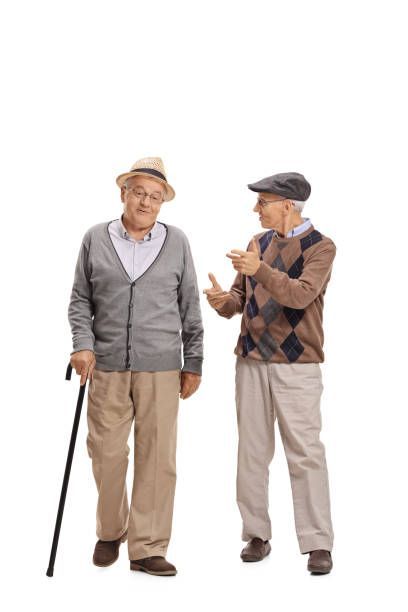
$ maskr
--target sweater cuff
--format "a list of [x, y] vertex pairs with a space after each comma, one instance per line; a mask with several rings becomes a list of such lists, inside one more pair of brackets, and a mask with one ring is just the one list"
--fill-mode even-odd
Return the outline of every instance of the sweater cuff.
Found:
[[73, 343], [73, 350], [70, 354], [84, 350], [89, 350], [93, 352], [94, 352], [94, 343], [91, 338], [83, 337], [76, 339]]
[[221, 316], [226, 318], [230, 318], [235, 314], [237, 309], [237, 305], [236, 302], [232, 296], [231, 296], [229, 300], [222, 306], [218, 309], [216, 309], [217, 314]]
[[187, 358], [184, 360], [184, 364], [182, 370], [184, 372], [190, 372], [198, 374], [201, 376], [202, 374], [202, 365], [203, 359], [199, 358], [195, 358], [191, 357], [193, 358]]

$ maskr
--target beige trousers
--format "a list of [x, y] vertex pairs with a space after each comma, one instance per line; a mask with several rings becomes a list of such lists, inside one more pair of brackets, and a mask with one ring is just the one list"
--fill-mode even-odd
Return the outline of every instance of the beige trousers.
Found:
[[[95, 369], [88, 390], [88, 405], [87, 416], [88, 426], [87, 447], [98, 492], [96, 519], [96, 535], [101, 540], [117, 540], [128, 528], [128, 547], [129, 559], [134, 560], [156, 555], [165, 556], [171, 533], [176, 476], [176, 455], [177, 421], [180, 385], [180, 370], [154, 372], [118, 371], [104, 371]], [[134, 474], [130, 510], [128, 503], [126, 484], [129, 448], [127, 443], [133, 420], [134, 424]]]
[[304, 553], [318, 549], [332, 550], [333, 534], [330, 512], [329, 487], [324, 445], [319, 438], [321, 427], [320, 399], [323, 388], [320, 363], [287, 364], [263, 362], [237, 356], [236, 367], [236, 401], [239, 437], [237, 483], [237, 500], [243, 522], [242, 540], [246, 541], [256, 537], [267, 540], [271, 538], [271, 523], [268, 511], [268, 497], [269, 467], [275, 451], [274, 424], [277, 420], [290, 474], [296, 530], [300, 552]]

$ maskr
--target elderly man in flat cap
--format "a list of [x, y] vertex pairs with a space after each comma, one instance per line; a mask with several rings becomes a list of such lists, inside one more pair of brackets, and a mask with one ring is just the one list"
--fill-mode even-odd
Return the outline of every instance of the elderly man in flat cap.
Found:
[[277, 174], [249, 185], [249, 189], [259, 194], [254, 208], [265, 231], [255, 235], [244, 252], [235, 248], [228, 255], [237, 273], [229, 292], [223, 291], [213, 275], [209, 274], [213, 287], [204, 291], [211, 306], [223, 317], [230, 318], [237, 313], [242, 313], [241, 331], [236, 348], [236, 397], [239, 439], [237, 481], [237, 500], [243, 522], [242, 540], [249, 542], [241, 552], [242, 561], [260, 561], [270, 552], [271, 524], [268, 512], [268, 490], [269, 466], [274, 454], [274, 424], [277, 420], [288, 464], [292, 489], [296, 531], [301, 554], [309, 553], [307, 569], [313, 573], [329, 573], [332, 567], [333, 532], [330, 511], [329, 486], [324, 444], [319, 439], [321, 427], [320, 399], [323, 388], [320, 363], [324, 361], [322, 318], [324, 297], [329, 280], [336, 251], [335, 243], [315, 228], [309, 218], [302, 218], [301, 211], [312, 189], [304, 176], [294, 172]]
[[[92, 226], [84, 235], [78, 258], [68, 313], [73, 336], [73, 350], [70, 361], [84, 385], [90, 378], [88, 393], [88, 429], [87, 446], [98, 491], [96, 522], [97, 541], [93, 557], [96, 566], [109, 566], [118, 558], [120, 543], [127, 539], [130, 568], [156, 575], [175, 575], [177, 569], [165, 559], [171, 532], [176, 475], [176, 431], [179, 397], [186, 399], [196, 391], [200, 383], [203, 355], [203, 331], [196, 275], [188, 239], [179, 228], [156, 220], [163, 202], [174, 198], [175, 192], [168, 182], [161, 158], [145, 158], [136, 162], [130, 171], [116, 177], [125, 209], [120, 218]], [[127, 441], [134, 420], [134, 474], [130, 509], [128, 503], [126, 482], [129, 448]]]

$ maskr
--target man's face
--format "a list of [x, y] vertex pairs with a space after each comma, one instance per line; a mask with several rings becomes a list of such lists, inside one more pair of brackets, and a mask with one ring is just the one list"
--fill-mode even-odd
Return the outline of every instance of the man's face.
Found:
[[165, 193], [162, 184], [154, 179], [144, 176], [132, 177], [126, 181], [126, 187], [121, 187], [121, 199], [124, 204], [124, 211], [128, 219], [134, 224], [142, 228], [151, 226], [155, 222], [160, 210]]
[[284, 213], [284, 210], [290, 205], [290, 201], [277, 194], [263, 192], [259, 192], [257, 202], [252, 211], [258, 212], [262, 227], [269, 228], [276, 228], [280, 227]]

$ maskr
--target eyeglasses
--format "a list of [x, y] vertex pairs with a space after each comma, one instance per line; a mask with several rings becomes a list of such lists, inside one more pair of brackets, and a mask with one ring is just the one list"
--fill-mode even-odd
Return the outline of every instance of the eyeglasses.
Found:
[[258, 198], [257, 200], [257, 204], [262, 208], [263, 208], [271, 204], [272, 204], [286, 200], [288, 198], [283, 198], [275, 200], [265, 200], [262, 198]]
[[150, 198], [150, 202], [157, 205], [163, 202], [163, 196], [159, 192], [155, 192], [148, 194], [144, 190], [140, 188], [136, 188], [126, 187], [126, 190], [132, 194], [136, 199], [140, 201], [144, 201], [148, 197]]

